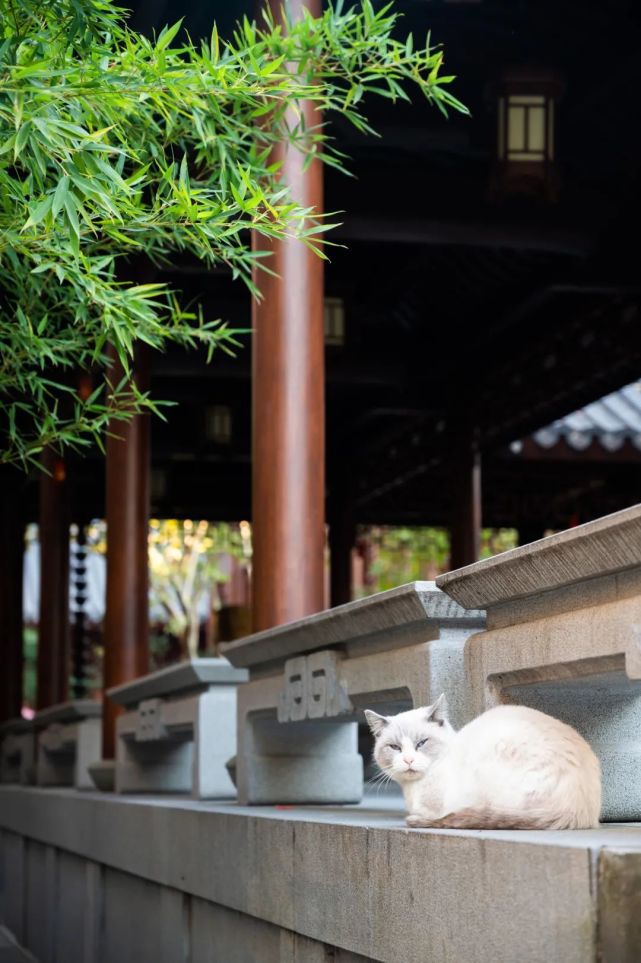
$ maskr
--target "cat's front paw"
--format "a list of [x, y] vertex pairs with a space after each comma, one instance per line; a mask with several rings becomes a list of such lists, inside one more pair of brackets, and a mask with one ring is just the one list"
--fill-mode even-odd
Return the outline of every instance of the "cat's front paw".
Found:
[[423, 817], [415, 814], [411, 814], [406, 817], [406, 825], [411, 828], [425, 828], [431, 825], [430, 822]]

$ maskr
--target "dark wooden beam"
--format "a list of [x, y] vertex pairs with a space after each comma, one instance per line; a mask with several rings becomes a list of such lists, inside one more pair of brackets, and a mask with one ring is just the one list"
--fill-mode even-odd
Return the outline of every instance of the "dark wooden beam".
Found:
[[[253, 619], [257, 631], [319, 611], [324, 605], [324, 472], [325, 448], [324, 401], [323, 262], [298, 241], [291, 239], [271, 244], [270, 268], [275, 272], [274, 276], [258, 272], [255, 278], [264, 296], [253, 308]], [[283, 145], [275, 150], [275, 158], [282, 162], [281, 174], [295, 201], [320, 213], [323, 208], [323, 184], [321, 163], [314, 161], [305, 172], [301, 153]], [[300, 17], [305, 8], [320, 16], [321, 0], [294, 0], [287, 6], [291, 17]], [[302, 105], [308, 127], [318, 125], [320, 118], [308, 103]], [[281, 16], [281, 0], [270, 0], [269, 4], [276, 19]], [[255, 248], [270, 248], [263, 238], [254, 238]]]
[[491, 224], [485, 221], [458, 222], [450, 219], [416, 220], [409, 218], [386, 219], [381, 217], [345, 216], [343, 224], [335, 230], [336, 237], [350, 242], [359, 241], [376, 243], [435, 245], [505, 248], [513, 250], [540, 251], [583, 256], [589, 254], [594, 245], [594, 237], [571, 227], [559, 228], [538, 223], [529, 224], [501, 223], [494, 218]]
[[24, 520], [22, 508], [21, 493], [23, 480], [16, 470], [6, 469], [1, 474], [0, 529], [0, 624], [2, 628], [0, 635], [0, 722], [20, 715], [23, 695], [23, 624], [22, 620], [23, 588]]
[[40, 603], [37, 672], [37, 708], [41, 709], [68, 700], [70, 665], [69, 576], [69, 511], [66, 461], [51, 449], [46, 449], [42, 459], [44, 471], [40, 479], [39, 541], [40, 545]]
[[[144, 675], [149, 669], [148, 563], [149, 481], [149, 415], [136, 415], [129, 422], [115, 421], [110, 424], [106, 458], [107, 578], [107, 590], [104, 641], [104, 690]], [[103, 759], [114, 759], [115, 743], [115, 722], [120, 708], [105, 696], [103, 714]], [[134, 376], [140, 390], [146, 390], [148, 379], [148, 357], [144, 349], [136, 357]], [[120, 365], [115, 360], [110, 370], [111, 383], [118, 383], [124, 374]]]

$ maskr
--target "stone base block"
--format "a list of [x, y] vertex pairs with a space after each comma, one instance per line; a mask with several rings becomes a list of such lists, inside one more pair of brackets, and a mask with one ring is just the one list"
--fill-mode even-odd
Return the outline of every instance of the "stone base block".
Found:
[[356, 723], [303, 722], [291, 725], [283, 725], [274, 720], [254, 719], [250, 716], [246, 721], [250, 732], [245, 734], [245, 745], [252, 747], [251, 751], [237, 756], [237, 782], [240, 802], [255, 804], [283, 803], [288, 804], [305, 804], [358, 803], [363, 796], [363, 761], [357, 746], [358, 735]]
[[35, 718], [36, 727], [40, 729], [38, 736], [38, 753], [36, 775], [37, 784], [41, 786], [72, 786], [80, 790], [93, 789], [94, 785], [88, 768], [100, 759], [102, 736], [101, 719], [102, 709], [100, 704], [89, 700], [80, 700], [51, 707], [38, 713]]
[[232, 668], [225, 659], [199, 659], [163, 670], [110, 691], [109, 695], [127, 709], [117, 720], [117, 737], [115, 787], [118, 793], [144, 792], [189, 793], [196, 799], [233, 798], [237, 792], [225, 765], [236, 750], [236, 685], [246, 678], [246, 672]]
[[641, 700], [641, 683], [629, 679], [622, 672], [538, 685], [507, 686], [503, 691], [504, 699], [546, 712], [573, 726], [588, 740], [601, 762], [603, 781], [602, 821], [641, 821]]
[[35, 781], [35, 732], [32, 722], [18, 717], [5, 723], [0, 728], [0, 783], [8, 784], [13, 783], [28, 785]]

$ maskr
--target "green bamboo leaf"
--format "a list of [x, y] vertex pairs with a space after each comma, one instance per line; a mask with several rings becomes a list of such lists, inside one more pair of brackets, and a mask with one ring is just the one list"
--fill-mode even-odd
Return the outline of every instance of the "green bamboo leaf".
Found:
[[163, 50], [169, 46], [178, 33], [182, 26], [183, 20], [181, 19], [170, 27], [165, 27], [161, 32], [156, 42], [156, 50]]
[[65, 204], [69, 189], [70, 181], [70, 177], [66, 175], [59, 180], [53, 197], [52, 210], [53, 216], [56, 217]]
[[22, 153], [23, 149], [29, 140], [30, 135], [32, 128], [31, 122], [27, 120], [16, 133], [14, 141], [14, 160], [18, 159]]
[[35, 226], [43, 220], [52, 208], [53, 196], [49, 195], [40, 201], [31, 212], [29, 217], [22, 229], [23, 231], [30, 227]]

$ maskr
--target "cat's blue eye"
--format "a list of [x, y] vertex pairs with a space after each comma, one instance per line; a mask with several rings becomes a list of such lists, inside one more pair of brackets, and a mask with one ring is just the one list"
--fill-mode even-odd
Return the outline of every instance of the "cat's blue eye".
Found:
[[428, 740], [428, 738], [425, 738], [417, 743], [416, 745], [416, 749], [418, 749], [425, 745]]
[[391, 749], [396, 751], [400, 751], [401, 749], [402, 748], [398, 745], [394, 744], [390, 744], [389, 747]]

